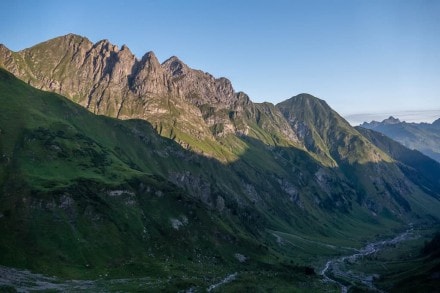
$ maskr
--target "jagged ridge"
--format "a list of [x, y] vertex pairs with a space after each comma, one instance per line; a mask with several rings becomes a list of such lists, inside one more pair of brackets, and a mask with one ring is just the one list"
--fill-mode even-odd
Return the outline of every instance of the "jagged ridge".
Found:
[[[139, 61], [124, 44], [120, 50], [106, 39], [94, 44], [84, 37], [70, 34], [37, 45], [19, 52], [11, 52], [3, 46], [1, 50], [0, 64], [33, 86], [61, 93], [95, 113], [123, 119], [139, 118], [149, 121], [162, 136], [172, 138], [184, 147], [225, 162], [232, 162], [241, 158], [250, 149], [260, 149], [255, 144], [261, 142], [265, 146], [291, 148], [299, 153], [304, 152], [314, 158], [318, 164], [326, 167], [337, 168], [334, 174], [320, 173], [321, 182], [336, 176], [341, 181], [357, 182], [356, 193], [372, 193], [367, 196], [357, 196], [360, 203], [366, 201], [365, 197], [376, 197], [375, 201], [384, 204], [378, 193], [395, 194], [399, 199], [410, 187], [402, 182], [402, 187], [391, 188], [396, 181], [405, 182], [403, 174], [393, 164], [393, 160], [352, 127], [323, 101], [307, 94], [301, 94], [275, 106], [269, 103], [255, 104], [243, 92], [236, 93], [228, 79], [215, 78], [210, 74], [190, 68], [175, 56], [160, 64], [153, 52], [148, 52]], [[259, 156], [268, 156], [259, 150], [249, 159], [259, 167]], [[275, 170], [279, 167], [272, 164], [260, 166], [264, 169], [270, 166]], [[374, 173], [371, 178], [363, 178], [366, 173]], [[269, 162], [268, 157], [261, 162]], [[376, 213], [381, 208], [374, 208]]]
[[[236, 93], [227, 78], [215, 78], [210, 74], [190, 68], [176, 57], [172, 57], [160, 64], [152, 51], [146, 54], [138, 61], [125, 45], [120, 49], [106, 40], [99, 41], [95, 45], [86, 38], [71, 34], [65, 36], [56, 38], [19, 52], [11, 52], [3, 46], [0, 52], [0, 64], [26, 82], [35, 87], [56, 92], [66, 96], [95, 113], [123, 119], [141, 118], [150, 121], [162, 135], [173, 138], [183, 145], [223, 160], [233, 159], [235, 155], [218, 143], [215, 137], [223, 137], [229, 134], [239, 134], [252, 135], [260, 139], [269, 139], [268, 143], [298, 144], [298, 138], [283, 119], [269, 119], [258, 125], [257, 117], [265, 116], [264, 112], [257, 109], [268, 107], [254, 105], [244, 93]], [[272, 113], [276, 116], [280, 117], [280, 113]], [[272, 112], [278, 111], [272, 107]], [[189, 137], [196, 138], [196, 142]]]

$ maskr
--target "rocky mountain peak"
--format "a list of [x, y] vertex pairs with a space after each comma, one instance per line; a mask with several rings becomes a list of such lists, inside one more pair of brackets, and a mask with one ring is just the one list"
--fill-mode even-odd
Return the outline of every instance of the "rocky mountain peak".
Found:
[[96, 45], [106, 45], [104, 46], [112, 45], [109, 41], [108, 39], [101, 39], [103, 40], [98, 40], [100, 41], [96, 42]]
[[385, 124], [397, 124], [402, 122], [397, 118], [393, 118], [395, 117], [391, 116], [388, 118], [383, 120], [382, 123]]
[[291, 98], [296, 99], [306, 99], [315, 100], [324, 101], [308, 93], [301, 93]]
[[162, 66], [161, 65], [154, 52], [153, 51], [149, 51], [142, 57], [141, 62], [143, 64], [149, 64], [149, 66], [158, 68]]
[[333, 112], [333, 111], [324, 100], [322, 100], [310, 94], [302, 93], [284, 101], [278, 104], [277, 107], [279, 108], [288, 115], [287, 113], [290, 112], [292, 113], [298, 111], [295, 109], [302, 109], [301, 112], [296, 114], [301, 114], [301, 116], [313, 114], [314, 115], [319, 112], [323, 112], [321, 114], [327, 115]]
[[169, 88], [168, 81], [169, 77], [165, 71], [161, 66], [154, 52], [150, 51], [143, 56], [141, 60], [136, 63], [135, 68], [133, 68], [133, 83], [131, 89], [139, 95], [143, 96], [148, 95], [163, 95], [168, 93]]
[[307, 105], [311, 105], [318, 104], [322, 106], [326, 106], [329, 110], [330, 108], [325, 101], [314, 96], [310, 94], [306, 93], [302, 93], [290, 98], [293, 100], [300, 103], [306, 103]]
[[[35, 87], [56, 92], [66, 96], [95, 113], [123, 119], [138, 118], [149, 120], [154, 126], [164, 125], [173, 119], [179, 123], [174, 122], [168, 129], [175, 128], [184, 133], [212, 139], [212, 134], [217, 135], [232, 133], [248, 133], [249, 123], [257, 123], [271, 133], [275, 132], [286, 133], [285, 137], [290, 141], [296, 137], [285, 122], [277, 109], [264, 105], [256, 107], [245, 93], [235, 93], [231, 82], [225, 77], [216, 78], [211, 74], [191, 68], [174, 55], [161, 64], [153, 52], [148, 52], [139, 61], [125, 44], [120, 49], [106, 39], [93, 43], [87, 39], [70, 33], [16, 53], [10, 52], [7, 48], [1, 49], [7, 53], [0, 54], [0, 63], [9, 62], [5, 68]], [[17, 58], [8, 56], [7, 52], [15, 54]], [[266, 115], [267, 119], [260, 119], [262, 115]], [[280, 132], [277, 125], [282, 125]], [[270, 122], [273, 117], [276, 121]]]
[[[331, 166], [336, 166], [342, 162], [363, 162], [369, 162], [388, 161], [391, 159], [382, 153], [351, 127], [349, 123], [330, 107], [325, 101], [308, 94], [300, 94], [276, 105], [294, 130], [304, 142], [306, 148], [311, 152]], [[359, 150], [357, 152], [351, 151], [355, 149]]]
[[[196, 106], [208, 104], [213, 105], [217, 108], [229, 108], [238, 100], [231, 83], [227, 78], [216, 78], [210, 74], [199, 70], [192, 69], [174, 55], [161, 64], [153, 52], [149, 52], [143, 56], [141, 60], [137, 59], [125, 44], [120, 49], [107, 39], [100, 40], [94, 44], [86, 38], [73, 34], [63, 35], [19, 52], [19, 58], [26, 59], [18, 63], [10, 57], [11, 52], [5, 47], [0, 48], [0, 64], [7, 62], [7, 69], [26, 81], [39, 88], [52, 90], [69, 97], [76, 97], [80, 104], [89, 108], [93, 105], [97, 108], [108, 107], [105, 101], [109, 99], [118, 99], [113, 108], [122, 107], [127, 104], [126, 96], [139, 96], [146, 100], [147, 95], [171, 95], [182, 98]], [[38, 68], [33, 65], [27, 69], [28, 64], [34, 64], [34, 59], [44, 63], [44, 68]], [[97, 112], [104, 114], [107, 110], [102, 109]], [[113, 109], [110, 116], [114, 116], [117, 111]], [[85, 87], [86, 81], [94, 83]]]
[[117, 53], [119, 50], [117, 45], [114, 45], [111, 43], [106, 39], [99, 41], [93, 46], [96, 50], [96, 51], [105, 56], [107, 56], [111, 54], [111, 52]]
[[381, 122], [374, 120], [373, 120], [370, 122], [364, 121], [360, 126], [360, 127], [374, 129], [374, 128], [379, 126], [381, 123]]
[[164, 62], [163, 61], [162, 67], [166, 69], [169, 73], [170, 71], [171, 76], [176, 77], [181, 76], [187, 73], [189, 68], [186, 64], [181, 61], [178, 57], [174, 56], [172, 56]]
[[4, 62], [11, 59], [10, 54], [11, 56], [11, 52], [5, 45], [1, 44], [0, 45], [0, 65], [4, 66], [3, 63]]
[[[117, 53], [119, 59], [122, 60], [126, 59], [133, 60], [137, 60], [135, 56], [131, 51], [126, 45], [123, 45], [119, 51], [116, 50], [115, 52]], [[115, 46], [116, 48], [117, 50], [117, 46]]]
[[4, 44], [0, 44], [0, 51], [5, 50], [9, 50]]
[[227, 79], [223, 77], [217, 79], [210, 74], [199, 70], [192, 69], [174, 55], [161, 64], [162, 67], [172, 78], [173, 83], [177, 89], [179, 96], [183, 97], [196, 106], [207, 104], [223, 108], [228, 107], [235, 102], [236, 98], [231, 82]]
[[73, 33], [69, 33], [63, 36], [60, 36], [54, 39], [60, 38], [58, 39], [72, 39], [70, 40], [79, 39], [85, 39], [89, 40], [87, 38], [80, 35], [78, 35]]
[[[40, 48], [48, 50], [57, 49], [69, 50], [78, 48], [79, 47], [85, 47], [89, 50], [94, 44], [87, 38], [79, 35], [73, 34], [66, 34], [68, 35], [57, 37], [34, 46], [34, 48]], [[31, 48], [23, 50], [24, 51], [29, 51]]]

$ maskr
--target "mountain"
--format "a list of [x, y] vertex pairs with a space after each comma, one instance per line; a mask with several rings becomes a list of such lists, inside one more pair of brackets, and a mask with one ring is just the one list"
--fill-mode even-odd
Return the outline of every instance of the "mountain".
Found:
[[402, 123], [400, 120], [393, 117], [389, 117], [381, 122], [373, 121], [369, 123], [365, 122], [361, 125], [361, 127], [374, 130], [380, 132], [401, 143], [411, 149], [415, 149], [439, 162], [440, 162], [440, 119], [438, 119], [431, 124], [429, 123], [408, 123], [404, 121]]
[[[119, 48], [105, 39], [94, 44], [84, 37], [70, 34], [37, 45], [19, 52], [12, 52], [4, 46], [0, 46], [0, 65], [34, 87], [55, 92], [63, 95], [94, 113], [122, 119], [131, 119], [136, 118], [148, 120], [162, 136], [172, 138], [184, 146], [225, 161], [234, 160], [238, 157], [216, 138], [227, 138], [229, 134], [240, 134], [249, 135], [272, 144], [293, 145], [298, 144], [294, 133], [281, 117], [280, 113], [264, 104], [253, 104], [245, 93], [235, 93], [229, 80], [222, 78], [217, 79], [207, 73], [190, 68], [176, 57], [172, 57], [160, 64], [152, 51], [146, 54], [139, 61], [125, 45]], [[264, 119], [268, 115], [275, 119]]]
[[151, 51], [138, 61], [125, 45], [120, 49], [105, 40], [94, 44], [80, 36], [66, 35], [18, 52], [0, 46], [0, 129], [0, 234], [0, 264], [68, 278], [92, 278], [151, 277], [158, 282], [156, 289], [175, 289], [204, 288], [237, 271], [240, 277], [230, 291], [263, 289], [280, 290], [316, 290], [335, 285], [321, 283], [321, 277], [313, 273], [321, 270], [329, 257], [346, 253], [348, 247], [360, 247], [377, 234], [390, 234], [410, 223], [435, 222], [440, 218], [440, 189], [436, 163], [402, 147], [397, 153], [409, 152], [407, 156], [397, 155], [371, 134], [352, 127], [324, 101], [307, 94], [300, 94], [276, 105], [268, 103], [253, 103], [245, 93], [234, 91], [230, 81], [190, 68], [175, 56], [160, 64]]
[[439, 190], [440, 186], [440, 164], [427, 156], [416, 150], [412, 150], [393, 140], [381, 133], [361, 127], [357, 127], [357, 130], [361, 133], [383, 151], [391, 157], [397, 162], [399, 167], [407, 176], [407, 178], [417, 185], [427, 193], [429, 193], [440, 199], [439, 195], [434, 192], [435, 190]]
[[[290, 230], [289, 223], [296, 221], [305, 227], [311, 216], [304, 217], [304, 213], [282, 219], [270, 214], [282, 209], [291, 215], [301, 210], [281, 188], [293, 194], [292, 187], [274, 174], [264, 182], [257, 183], [264, 178], [244, 162], [236, 162], [232, 167], [185, 149], [171, 140], [159, 136], [148, 122], [141, 120], [123, 121], [93, 114], [59, 95], [34, 89], [1, 69], [0, 74], [0, 98], [2, 105], [0, 147], [2, 158], [0, 168], [1, 203], [0, 230], [3, 236], [0, 240], [0, 264], [25, 268], [42, 273], [70, 278], [126, 277], [147, 276], [158, 280], [169, 279], [158, 288], [177, 289], [205, 286], [230, 272], [256, 269], [269, 272], [260, 282], [274, 277], [281, 285], [295, 275], [305, 278], [303, 263], [294, 266], [284, 257], [269, 229], [281, 228], [286, 232]], [[272, 189], [278, 190], [274, 200], [268, 192]]]

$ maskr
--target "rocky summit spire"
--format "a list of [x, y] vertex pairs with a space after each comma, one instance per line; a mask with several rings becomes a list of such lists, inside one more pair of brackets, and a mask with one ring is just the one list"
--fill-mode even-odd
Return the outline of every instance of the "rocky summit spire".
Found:
[[169, 92], [172, 91], [169, 87], [169, 76], [165, 70], [161, 66], [154, 52], [150, 51], [143, 56], [141, 60], [137, 62], [137, 63], [133, 69], [132, 83], [131, 90], [140, 96], [149, 96], [147, 95], [161, 96], [165, 95]]
[[398, 118], [394, 118], [393, 116], [389, 116], [389, 118], [383, 120], [382, 123], [385, 124], [397, 124], [401, 122]]
[[[107, 39], [101, 40], [93, 44], [86, 38], [71, 33], [42, 43], [14, 54], [15, 58], [11, 57], [12, 52], [5, 47], [0, 48], [0, 62], [10, 71], [37, 88], [52, 90], [71, 98], [94, 112], [116, 117], [119, 112], [107, 104], [113, 99], [118, 99], [123, 113], [125, 107], [129, 106], [133, 97], [148, 99], [148, 96], [167, 95], [175, 96], [188, 101], [197, 106], [208, 104], [214, 104], [218, 107], [224, 108], [232, 105], [236, 100], [236, 95], [229, 80], [223, 78], [217, 79], [208, 73], [192, 69], [175, 56], [160, 64], [153, 52], [149, 52], [143, 56], [141, 60], [137, 60], [128, 47], [124, 44], [120, 50]], [[134, 117], [142, 117], [145, 113], [134, 113], [130, 110]], [[38, 60], [45, 66], [37, 65], [33, 60]]]
[[184, 63], [177, 57], [176, 56], [172, 56], [164, 62], [163, 61], [162, 67], [168, 71], [171, 75], [173, 77], [178, 77], [188, 73], [189, 69], [190, 70], [188, 66]]

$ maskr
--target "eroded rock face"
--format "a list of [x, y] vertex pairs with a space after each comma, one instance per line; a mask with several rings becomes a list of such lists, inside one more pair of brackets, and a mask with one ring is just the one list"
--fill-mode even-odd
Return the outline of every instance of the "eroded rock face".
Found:
[[186, 171], [181, 173], [177, 172], [171, 172], [168, 179], [173, 183], [182, 188], [189, 191], [202, 201], [204, 203], [213, 208], [214, 199], [213, 201], [211, 190], [211, 183], [206, 179], [200, 176], [194, 176], [190, 171]]
[[141, 96], [156, 95], [165, 95], [173, 91], [173, 85], [169, 81], [170, 77], [168, 73], [162, 68], [157, 58], [153, 52], [149, 52], [144, 55], [142, 59], [138, 61], [133, 69], [132, 83], [130, 89], [132, 91], [137, 94]]
[[[105, 39], [94, 44], [86, 38], [71, 34], [65, 36], [59, 37], [18, 52], [13, 52], [4, 46], [0, 45], [0, 65], [34, 87], [62, 94], [94, 113], [122, 119], [143, 119], [148, 121], [163, 135], [174, 139], [185, 146], [191, 145], [180, 133], [184, 133], [200, 140], [211, 141], [229, 134], [240, 135], [248, 135], [251, 123], [257, 124], [268, 132], [281, 131], [281, 135], [292, 141], [297, 141], [297, 137], [285, 121], [280, 120], [282, 114], [272, 105], [271, 109], [253, 104], [245, 93], [235, 93], [230, 81], [225, 78], [216, 78], [208, 73], [192, 69], [175, 56], [170, 58], [161, 64], [153, 52], [148, 52], [139, 61], [127, 46], [123, 45], [120, 49]], [[262, 111], [270, 118], [260, 124], [258, 120]]]
[[140, 61], [135, 57], [127, 46], [123, 45], [120, 49], [106, 40], [102, 40], [94, 44], [86, 38], [70, 34], [65, 36], [53, 39], [30, 48], [14, 53], [1, 44], [0, 51], [0, 64], [15, 75], [37, 88], [56, 92], [66, 96], [77, 102], [95, 113], [107, 115], [112, 117], [133, 118], [141, 118], [145, 116], [144, 106], [149, 99], [170, 96], [181, 98], [197, 106], [208, 104], [223, 108], [232, 106], [238, 99], [229, 80], [222, 78], [217, 79], [207, 73], [190, 68], [176, 57], [171, 57], [161, 65], [153, 52], [147, 52]]
[[193, 104], [199, 106], [207, 104], [225, 108], [230, 106], [238, 99], [229, 80], [225, 78], [219, 78], [217, 79], [208, 73], [203, 72], [199, 70], [194, 70], [190, 68], [175, 56], [173, 56], [167, 60], [162, 64], [162, 68], [171, 76], [171, 79], [177, 90], [177, 95], [183, 97]]

